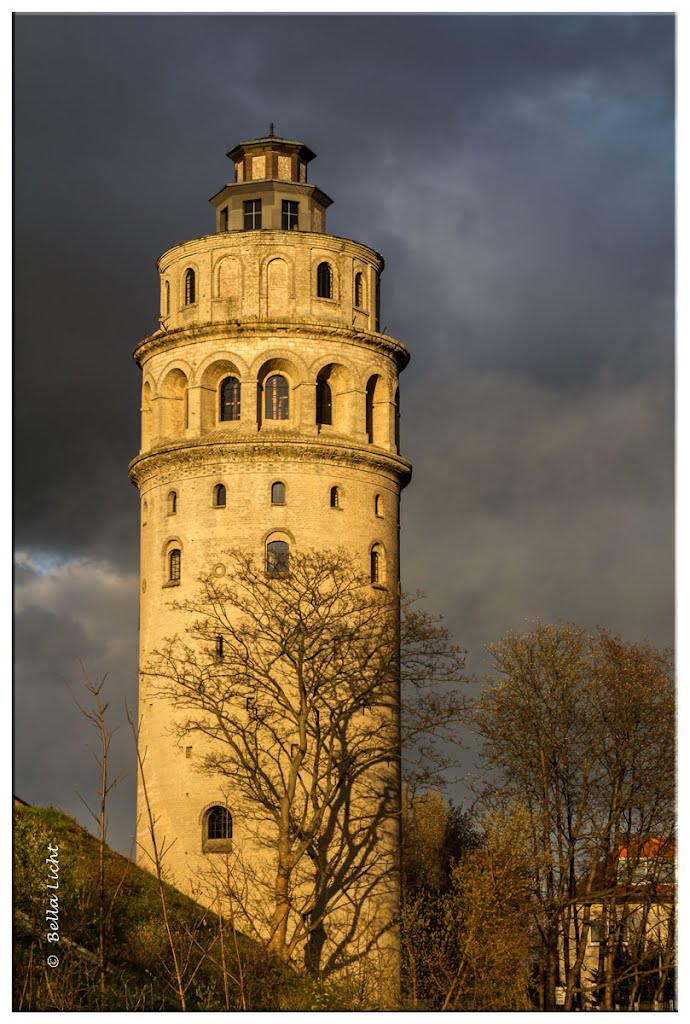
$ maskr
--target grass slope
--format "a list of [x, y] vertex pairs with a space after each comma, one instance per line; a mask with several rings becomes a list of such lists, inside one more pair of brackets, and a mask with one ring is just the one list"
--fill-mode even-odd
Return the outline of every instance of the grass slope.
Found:
[[[90, 833], [57, 809], [21, 806], [14, 809], [14, 859], [15, 943], [14, 1010], [178, 1010], [182, 1008], [169, 941], [164, 925], [157, 878], [107, 847], [105, 859], [105, 904], [107, 908], [106, 983], [102, 991], [98, 962], [98, 883], [99, 843]], [[321, 983], [301, 978], [212, 913], [170, 886], [164, 887], [188, 1010], [339, 1009]], [[51, 894], [59, 898], [59, 942], [48, 942], [46, 912]], [[48, 844], [58, 847], [59, 890], [49, 890]], [[57, 956], [60, 964], [50, 968], [47, 957]]]

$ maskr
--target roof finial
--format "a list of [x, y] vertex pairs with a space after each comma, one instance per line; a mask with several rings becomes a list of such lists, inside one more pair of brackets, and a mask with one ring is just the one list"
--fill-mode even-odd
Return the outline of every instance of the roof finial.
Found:
[[268, 136], [270, 137], [274, 137], [274, 123], [270, 121], [269, 125], [269, 129]]

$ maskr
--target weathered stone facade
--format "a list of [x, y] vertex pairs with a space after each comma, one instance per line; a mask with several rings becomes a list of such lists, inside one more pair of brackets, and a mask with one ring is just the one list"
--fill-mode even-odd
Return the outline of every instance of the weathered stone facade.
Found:
[[[160, 329], [137, 345], [134, 355], [142, 370], [142, 443], [129, 471], [141, 495], [140, 659], [143, 670], [150, 652], [185, 625], [172, 603], [192, 596], [198, 576], [210, 570], [224, 574], [223, 551], [233, 546], [263, 559], [268, 541], [279, 538], [297, 552], [343, 547], [367, 569], [374, 547], [379, 553], [379, 585], [399, 590], [399, 494], [410, 478], [410, 465], [398, 452], [398, 375], [409, 359], [404, 345], [378, 332], [378, 298], [382, 256], [362, 244], [324, 234], [328, 197], [306, 181], [306, 165], [313, 155], [303, 144], [268, 137], [237, 146], [230, 154], [238, 179], [215, 194], [216, 233], [181, 243], [165, 252], [158, 262], [161, 285]], [[146, 781], [160, 836], [173, 843], [165, 867], [177, 886], [196, 895], [209, 855], [203, 841], [204, 816], [211, 805], [232, 803], [232, 794], [196, 769], [202, 748], [196, 738], [183, 745], [172, 736], [176, 709], [157, 697], [143, 673], [140, 685], [141, 742], [146, 751]], [[398, 821], [383, 829], [392, 854], [385, 913], [394, 914], [397, 894]], [[241, 815], [234, 814], [233, 845], [266, 857], [243, 831]], [[139, 803], [139, 842], [147, 847], [145, 807]], [[284, 501], [272, 501], [272, 486], [284, 484]], [[219, 484], [225, 488], [223, 504], [217, 502]], [[389, 768], [397, 777], [399, 762]]]

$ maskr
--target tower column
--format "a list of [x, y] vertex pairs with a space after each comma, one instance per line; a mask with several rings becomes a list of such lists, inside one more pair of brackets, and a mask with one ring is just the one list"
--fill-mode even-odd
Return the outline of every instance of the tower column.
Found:
[[299, 386], [299, 403], [300, 415], [299, 428], [305, 433], [316, 433], [316, 381], [312, 382], [305, 382]]
[[201, 433], [203, 402], [209, 390], [200, 385], [194, 385], [187, 388], [187, 423], [186, 436], [191, 437], [196, 436]]
[[[396, 451], [394, 394], [410, 355], [400, 341], [373, 331], [383, 256], [361, 242], [325, 233], [329, 197], [307, 180], [306, 165], [315, 155], [301, 143], [270, 134], [230, 150], [236, 177], [212, 196], [217, 230], [170, 247], [157, 261], [167, 321], [136, 347], [135, 358], [144, 373], [141, 450], [130, 466], [131, 479], [141, 491], [140, 690], [147, 779], [171, 882], [200, 901], [214, 903], [221, 857], [231, 853], [239, 899], [232, 905], [268, 942], [279, 919], [294, 940], [279, 943], [299, 964], [362, 963], [360, 980], [373, 979], [372, 1006], [390, 1005], [399, 971], [400, 808], [399, 701], [389, 658], [377, 679], [369, 649], [358, 663], [355, 648], [376, 642], [357, 617], [359, 598], [383, 627], [381, 650], [398, 634], [399, 497], [412, 468]], [[332, 587], [349, 586], [344, 606], [354, 591], [352, 621], [342, 622], [341, 601], [329, 599], [312, 623], [337, 616], [336, 634], [327, 636], [325, 665], [309, 662], [317, 681], [305, 697], [305, 677], [292, 675], [293, 609], [302, 613], [302, 596], [293, 597], [294, 608], [279, 605], [322, 555]], [[339, 749], [337, 801], [313, 827], [320, 854], [287, 869], [296, 827], [311, 814], [309, 774], [317, 790], [333, 792], [330, 742]], [[256, 624], [243, 635], [240, 658], [231, 656], [234, 630], [257, 599], [262, 627], [286, 622], [291, 629], [275, 651]], [[189, 693], [179, 675], [166, 675], [159, 658], [176, 637], [202, 702], [185, 706]], [[142, 806], [137, 835], [142, 865], [150, 848]], [[224, 724], [216, 734], [212, 707], [202, 701], [218, 693]], [[209, 592], [216, 594], [218, 618], [203, 619]], [[297, 794], [285, 786], [297, 770], [302, 786]], [[250, 743], [239, 750], [226, 740], [230, 734]], [[203, 578], [218, 581], [218, 590], [199, 588]], [[303, 922], [313, 919], [315, 931], [305, 938]], [[270, 780], [264, 793], [251, 787], [260, 779]], [[290, 892], [275, 892], [278, 875]], [[231, 601], [233, 580], [243, 598]], [[173, 679], [167, 691], [156, 679]], [[251, 575], [240, 580], [242, 564]]]
[[248, 378], [241, 381], [241, 392], [240, 421], [244, 429], [251, 431], [258, 431], [258, 411], [259, 391], [257, 378]]

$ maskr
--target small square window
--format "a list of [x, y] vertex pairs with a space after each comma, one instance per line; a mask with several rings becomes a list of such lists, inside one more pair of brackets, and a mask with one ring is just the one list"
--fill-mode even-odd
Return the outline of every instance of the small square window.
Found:
[[298, 202], [282, 200], [282, 230], [292, 230], [298, 228]]
[[249, 200], [244, 202], [244, 230], [257, 230], [262, 228], [262, 202], [260, 198], [256, 200]]

